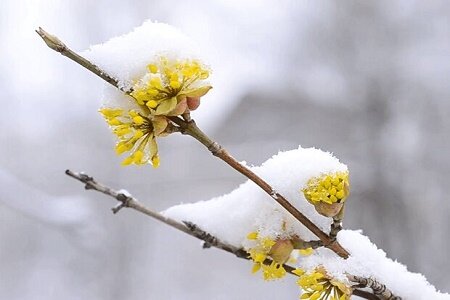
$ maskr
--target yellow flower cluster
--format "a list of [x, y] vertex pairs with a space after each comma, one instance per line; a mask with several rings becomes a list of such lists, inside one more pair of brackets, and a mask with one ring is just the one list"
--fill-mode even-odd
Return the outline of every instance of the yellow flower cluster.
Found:
[[152, 63], [147, 66], [148, 72], [145, 76], [136, 82], [131, 93], [139, 105], [146, 106], [152, 115], [157, 115], [174, 116], [181, 115], [187, 109], [187, 97], [194, 98], [204, 96], [212, 87], [202, 81], [209, 77], [209, 71], [196, 60], [170, 60], [166, 57], [160, 56]]
[[205, 81], [209, 76], [209, 70], [197, 60], [190, 59], [182, 60], [171, 60], [164, 56], [157, 56], [153, 62], [147, 66], [147, 73], [141, 78], [136, 80], [129, 94], [135, 102], [137, 109], [103, 108], [99, 110], [118, 138], [116, 149], [117, 155], [129, 151], [130, 155], [122, 162], [123, 166], [132, 164], [139, 165], [150, 163], [156, 168], [159, 164], [158, 148], [155, 138], [169, 134], [167, 129], [169, 122], [167, 117], [180, 115], [191, 109], [195, 109], [199, 103], [199, 98], [207, 93], [212, 88]]
[[314, 204], [321, 202], [329, 204], [338, 203], [344, 203], [349, 194], [349, 176], [348, 172], [337, 172], [333, 174], [327, 174], [319, 177], [313, 178], [309, 180], [306, 187], [302, 190], [306, 199], [311, 203]]
[[323, 267], [319, 267], [308, 273], [301, 269], [297, 269], [292, 272], [300, 277], [296, 283], [302, 288], [302, 294], [300, 299], [309, 300], [349, 300], [352, 293], [351, 288], [345, 284], [328, 276], [324, 268]]
[[121, 163], [124, 165], [134, 164], [139, 165], [149, 162], [156, 168], [159, 164], [158, 150], [155, 138], [157, 136], [162, 135], [167, 126], [168, 122], [164, 117], [154, 116], [148, 116], [135, 110], [126, 111], [122, 109], [115, 109], [103, 108], [100, 111], [112, 129], [114, 134], [118, 137], [118, 142], [115, 149], [117, 154], [121, 154], [129, 151], [130, 155]]
[[261, 270], [263, 275], [264, 280], [269, 280], [280, 279], [286, 275], [286, 271], [283, 266], [283, 262], [278, 262], [272, 257], [273, 260], [270, 265], [263, 263], [270, 255], [272, 248], [277, 242], [267, 237], [261, 238], [257, 232], [251, 232], [247, 237], [248, 239], [257, 241], [257, 246], [248, 250], [250, 257], [254, 262], [254, 265], [252, 269], [252, 273], [255, 273]]

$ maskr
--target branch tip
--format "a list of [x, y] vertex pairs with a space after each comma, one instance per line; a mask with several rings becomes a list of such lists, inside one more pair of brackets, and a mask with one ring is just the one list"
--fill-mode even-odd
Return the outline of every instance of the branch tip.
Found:
[[35, 30], [38, 35], [42, 38], [48, 47], [55, 51], [59, 52], [63, 52], [67, 48], [65, 44], [55, 36], [50, 34], [40, 27], [36, 30]]
[[117, 214], [123, 207], [125, 207], [124, 203], [122, 202], [123, 203], [118, 203], [115, 207], [111, 208], [111, 209], [113, 213], [113, 214]]

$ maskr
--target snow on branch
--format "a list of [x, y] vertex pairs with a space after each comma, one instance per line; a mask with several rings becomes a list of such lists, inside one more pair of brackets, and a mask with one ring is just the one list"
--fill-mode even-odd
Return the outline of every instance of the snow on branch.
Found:
[[[366, 237], [357, 231], [341, 229], [350, 188], [348, 167], [330, 153], [312, 148], [302, 148], [281, 152], [258, 167], [249, 167], [238, 161], [200, 129], [189, 114], [200, 106], [200, 98], [206, 95], [211, 88], [209, 82], [210, 68], [198, 54], [196, 48], [187, 37], [171, 26], [148, 21], [131, 33], [92, 47], [81, 56], [70, 49], [56, 37], [40, 29], [36, 31], [50, 48], [69, 58], [97, 75], [110, 84], [106, 90], [104, 106], [100, 111], [118, 140], [115, 151], [119, 154], [128, 153], [122, 165], [138, 165], [149, 164], [157, 168], [160, 162], [157, 140], [176, 132], [192, 137], [202, 144], [215, 156], [246, 177], [248, 181], [227, 195], [200, 202], [175, 206], [161, 213], [150, 210], [124, 191], [116, 191], [97, 182], [92, 178], [84, 174], [67, 171], [68, 175], [84, 183], [86, 188], [96, 190], [115, 198], [120, 203], [112, 210], [115, 214], [124, 207], [129, 207], [204, 241], [204, 247], [215, 247], [253, 261], [253, 272], [260, 272], [266, 280], [279, 279], [290, 273], [299, 277], [297, 283], [302, 290], [301, 299], [345, 300], [355, 295], [369, 299], [449, 299], [448, 294], [440, 294], [422, 275], [409, 272], [403, 265], [390, 259]], [[359, 288], [371, 289], [373, 293]]]
[[[92, 177], [84, 173], [74, 172], [70, 170], [65, 170], [67, 175], [85, 184], [85, 189], [97, 191], [113, 198], [119, 202], [112, 210], [114, 214], [118, 213], [122, 208], [130, 208], [172, 227], [178, 230], [201, 240], [204, 241], [203, 248], [208, 248], [213, 247], [235, 255], [236, 257], [248, 260], [250, 259], [248, 252], [243, 249], [224, 242], [207, 232], [203, 230], [195, 224], [189, 221], [179, 222], [167, 217], [162, 214], [155, 211], [144, 205], [130, 194], [129, 192], [123, 189], [117, 190], [98, 182]], [[366, 299], [379, 299], [375, 295], [363, 290], [358, 289], [354, 289], [353, 294]], [[286, 264], [282, 266], [288, 273], [296, 276], [295, 268]], [[269, 266], [273, 263], [272, 259], [266, 258], [263, 263]], [[353, 282], [360, 284], [362, 280], [367, 280], [369, 279], [359, 278]], [[307, 244], [308, 248], [312, 244]]]

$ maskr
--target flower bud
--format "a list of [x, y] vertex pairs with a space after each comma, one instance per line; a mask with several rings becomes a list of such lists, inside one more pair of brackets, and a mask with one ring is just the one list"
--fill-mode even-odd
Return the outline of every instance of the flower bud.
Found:
[[314, 205], [317, 212], [324, 216], [329, 217], [333, 217], [337, 215], [341, 210], [344, 205], [344, 202], [338, 203], [329, 204], [324, 202], [319, 202]]
[[200, 97], [187, 97], [187, 104], [188, 108], [192, 111], [198, 108], [200, 104]]
[[331, 174], [326, 174], [319, 177], [316, 177], [309, 180], [306, 187], [302, 190], [307, 201], [314, 205], [317, 212], [326, 217], [334, 217], [340, 212], [349, 193], [349, 183], [348, 172], [339, 172]]
[[284, 264], [290, 257], [291, 254], [294, 249], [293, 242], [292, 244], [291, 240], [283, 239], [285, 240], [279, 240], [275, 242], [275, 243], [272, 247], [269, 252], [269, 256], [276, 262], [280, 264]]

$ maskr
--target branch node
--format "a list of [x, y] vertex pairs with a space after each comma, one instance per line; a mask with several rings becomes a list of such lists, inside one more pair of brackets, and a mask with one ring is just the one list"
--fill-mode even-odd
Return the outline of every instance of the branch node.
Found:
[[87, 182], [85, 185], [85, 189], [88, 190], [95, 189], [95, 188], [92, 184], [91, 182]]
[[334, 242], [335, 240], [336, 242], [337, 235], [342, 229], [342, 219], [337, 217], [333, 217], [333, 221], [331, 225], [329, 236], [330, 236], [330, 240]]
[[191, 222], [187, 221], [182, 221], [191, 232], [198, 238], [204, 241], [202, 248], [205, 249], [212, 247], [210, 246], [216, 246], [218, 243], [218, 239], [214, 236], [201, 229], [195, 224]]
[[182, 114], [183, 119], [187, 122], [189, 122], [193, 121], [192, 119], [189, 111], [186, 112]]
[[114, 214], [116, 214], [124, 207], [123, 203], [118, 203], [115, 207], [111, 208], [111, 209], [113, 213]]
[[123, 208], [126, 207], [130, 207], [130, 203], [132, 200], [132, 198], [122, 193], [118, 193], [116, 197], [117, 200], [121, 202], [116, 205], [116, 206], [112, 208], [113, 213], [116, 214]]
[[208, 150], [215, 156], [218, 156], [219, 152], [223, 150], [222, 149], [221, 145], [216, 142], [214, 142], [208, 146]]
[[394, 295], [386, 286], [387, 285], [382, 284], [376, 280], [371, 278], [366, 278], [359, 276], [352, 275], [348, 275], [349, 280], [353, 282], [357, 283], [356, 287], [366, 287], [372, 289], [373, 293], [381, 299], [386, 300], [401, 300], [402, 298]]
[[270, 195], [274, 200], [278, 200], [278, 194], [279, 196], [278, 192], [277, 192], [274, 190], [273, 189], [270, 193]]
[[316, 249], [323, 246], [323, 242], [321, 240], [317, 240], [305, 241], [299, 238], [296, 238], [292, 240], [294, 247], [294, 249], [307, 249], [309, 248]]

